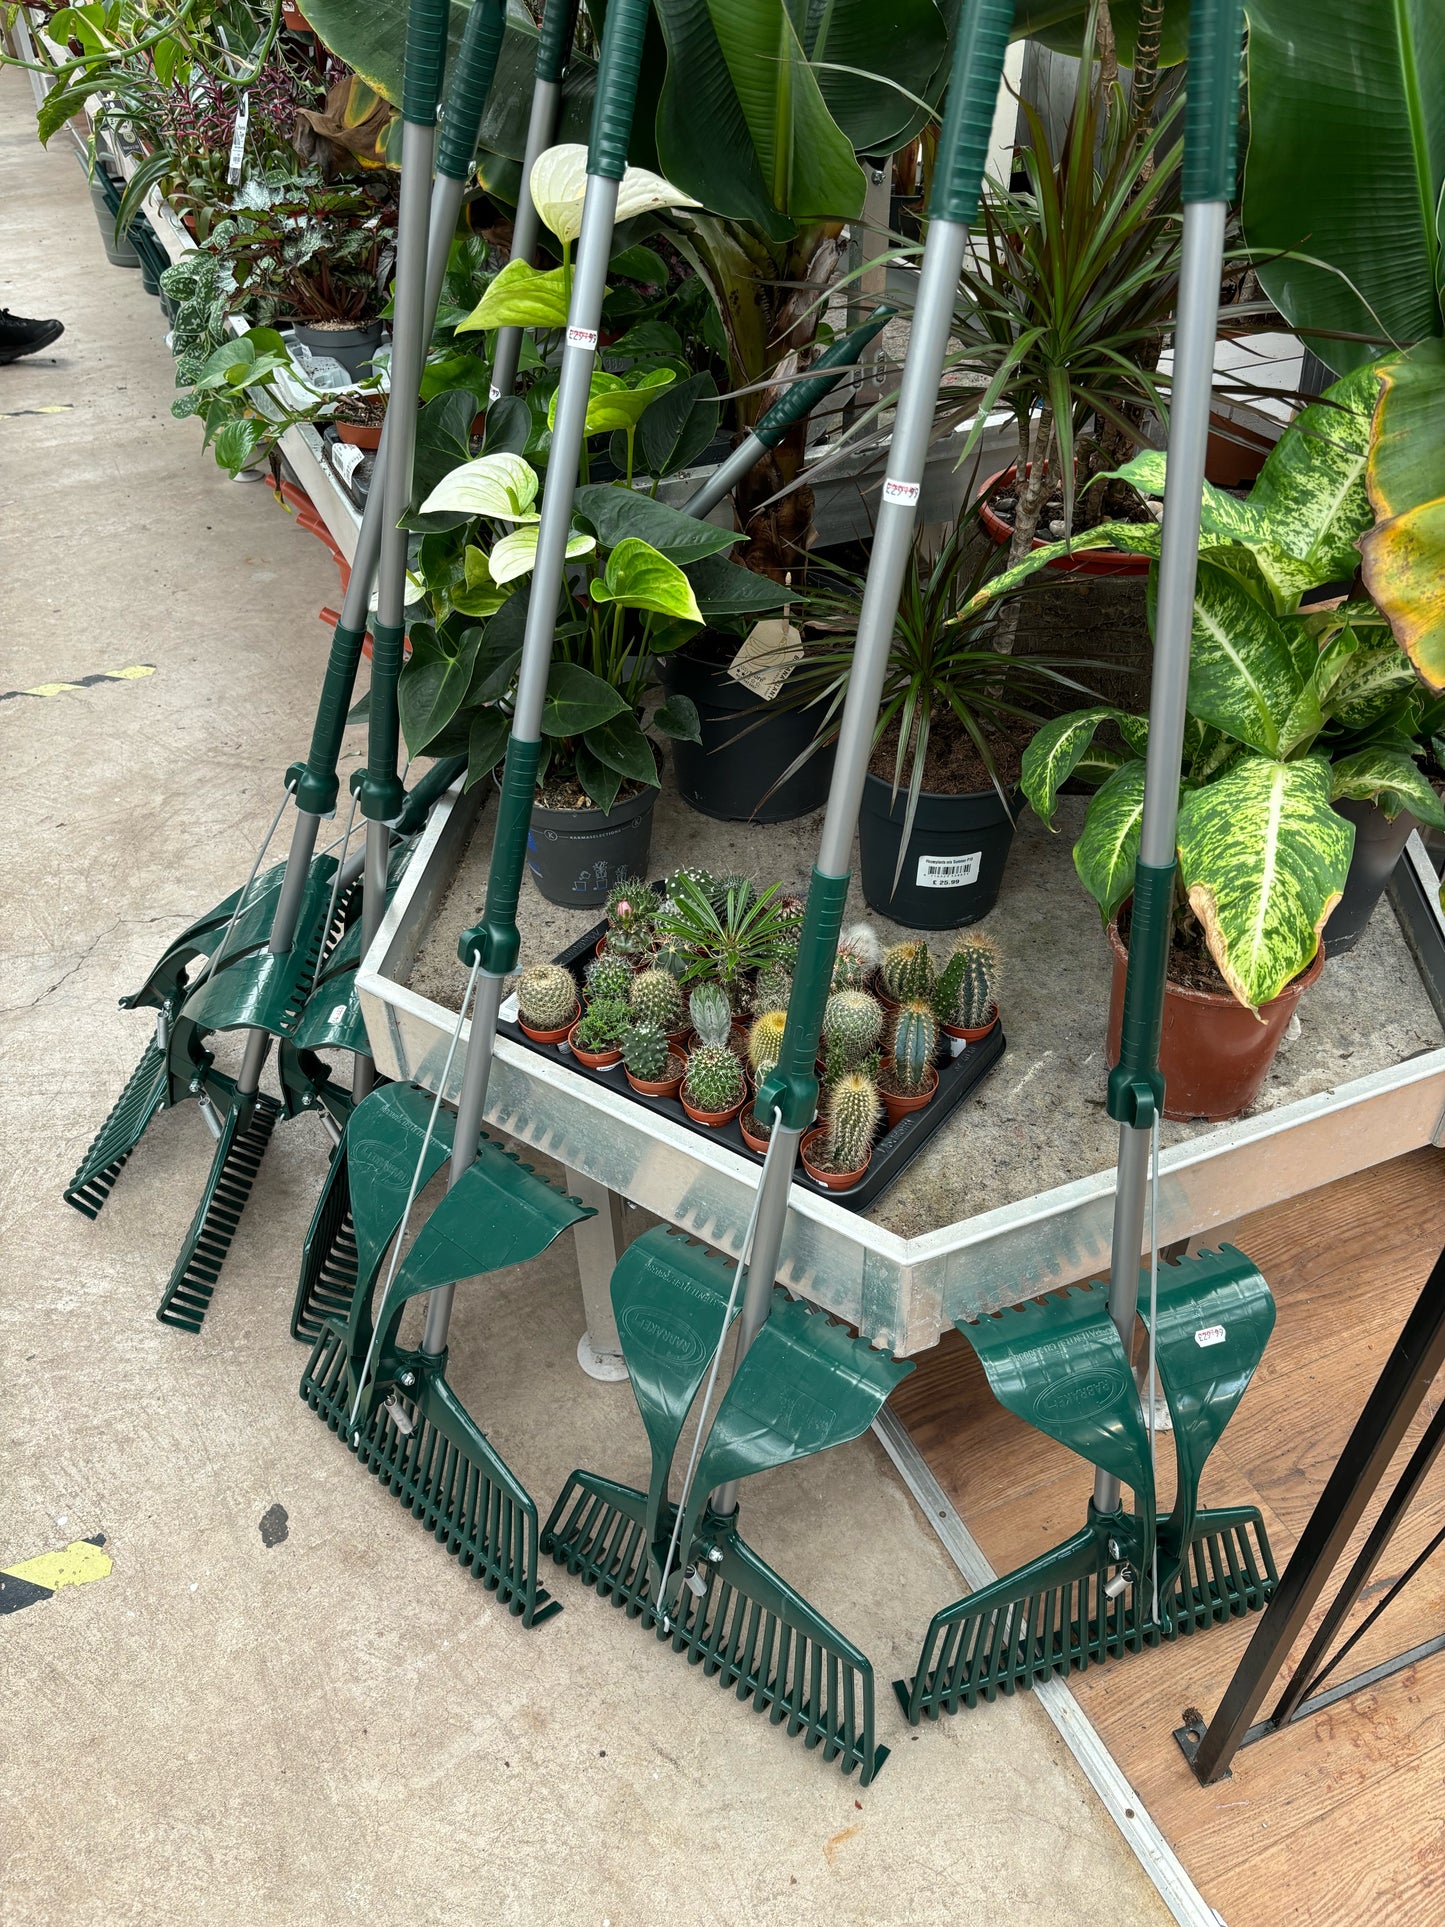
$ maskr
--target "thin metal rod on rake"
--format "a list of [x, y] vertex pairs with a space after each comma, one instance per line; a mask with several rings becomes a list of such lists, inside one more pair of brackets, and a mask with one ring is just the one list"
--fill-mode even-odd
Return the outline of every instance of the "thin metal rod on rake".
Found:
[[244, 909], [261, 864], [287, 806], [295, 792], [296, 785], [294, 781], [287, 783], [282, 798], [269, 827], [258, 849], [249, 874], [237, 897], [236, 905], [220, 939], [195, 987], [199, 988], [209, 981], [222, 959], [233, 930]]

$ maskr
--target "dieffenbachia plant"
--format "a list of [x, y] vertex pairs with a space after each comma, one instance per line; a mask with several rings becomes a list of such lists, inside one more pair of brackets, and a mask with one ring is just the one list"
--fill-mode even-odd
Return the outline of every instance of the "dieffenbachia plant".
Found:
[[[1359, 538], [1373, 520], [1364, 482], [1376, 373], [1367, 367], [1338, 382], [1284, 432], [1245, 502], [1206, 484], [1195, 604], [1178, 843], [1181, 888], [1224, 978], [1239, 1001], [1253, 1008], [1273, 997], [1314, 958], [1321, 931], [1342, 891], [1353, 846], [1353, 827], [1331, 807], [1337, 799], [1375, 800], [1392, 817], [1402, 808], [1445, 829], [1445, 811], [1415, 759], [1441, 726], [1439, 717], [1375, 606], [1362, 597], [1317, 610], [1300, 608], [1307, 592], [1354, 576]], [[1108, 919], [1133, 888], [1144, 784], [1147, 720], [1102, 704], [1054, 720], [1037, 733], [1023, 759], [1022, 786], [1040, 818], [1052, 827], [1060, 788], [1071, 776], [1099, 784], [1074, 851], [1076, 870]], [[1075, 539], [1072, 551], [1105, 544], [1158, 558], [1159, 525], [1111, 524]], [[1166, 459], [1148, 451], [1117, 472], [1145, 496], [1163, 493]], [[1070, 547], [1062, 542], [1037, 551], [982, 592], [994, 596]], [[1123, 747], [1098, 739], [1111, 726]]]

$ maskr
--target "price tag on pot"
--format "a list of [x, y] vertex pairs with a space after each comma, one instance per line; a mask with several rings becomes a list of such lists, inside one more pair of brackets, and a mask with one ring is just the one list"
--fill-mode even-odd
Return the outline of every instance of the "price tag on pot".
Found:
[[804, 654], [801, 633], [792, 624], [779, 617], [757, 622], [743, 642], [729, 668], [729, 676], [764, 701], [772, 701], [777, 697], [793, 668]]
[[922, 855], [918, 860], [915, 882], [918, 888], [959, 888], [974, 883], [979, 876], [981, 864], [981, 851], [955, 856]]
[[242, 163], [249, 122], [249, 92], [242, 92], [237, 110], [228, 161], [227, 180], [229, 185], [235, 186], [240, 184], [242, 177]]

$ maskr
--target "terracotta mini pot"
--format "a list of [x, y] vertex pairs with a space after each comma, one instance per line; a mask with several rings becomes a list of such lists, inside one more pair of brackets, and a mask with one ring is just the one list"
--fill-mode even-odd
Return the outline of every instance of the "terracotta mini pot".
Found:
[[981, 1027], [967, 1027], [942, 1023], [940, 1027], [945, 1036], [969, 1042], [977, 1042], [988, 1036], [999, 1025], [1000, 1013], [995, 1005], [993, 1015], [988, 1023]]
[[755, 1093], [750, 1091], [738, 1115], [739, 1127], [745, 1143], [755, 1152], [765, 1154], [768, 1148], [771, 1134], [762, 1135], [757, 1132], [752, 1109]]
[[[1097, 548], [1055, 558], [1045, 566], [1056, 571], [1097, 576], [1146, 576], [1150, 566], [1150, 558], [1108, 548]], [[985, 529], [998, 546], [1007, 546], [1013, 539], [1013, 526], [992, 508], [989, 498], [996, 490], [1007, 487], [1016, 477], [1016, 464], [989, 476], [981, 489], [980, 518]], [[1031, 547], [1036, 550], [1050, 545], [1054, 538], [1036, 536]]]
[[[678, 1095], [685, 1071], [685, 1063], [673, 1053], [669, 1059], [667, 1076], [657, 1081], [639, 1080], [630, 1070], [626, 1071], [627, 1079], [633, 1089], [644, 1095], [666, 1097], [674, 1097]], [[676, 1069], [673, 1075], [674, 1064]]]
[[804, 1166], [809, 1176], [829, 1190], [844, 1191], [853, 1188], [865, 1174], [871, 1161], [871, 1151], [864, 1163], [857, 1171], [845, 1174], [822, 1170], [814, 1164], [810, 1155], [810, 1147], [818, 1146], [826, 1134], [826, 1127], [818, 1127], [806, 1134], [801, 1141], [801, 1155]]
[[381, 441], [382, 425], [378, 423], [365, 424], [337, 421], [334, 425], [339, 441], [368, 450], [378, 450]]
[[730, 1107], [721, 1111], [705, 1111], [696, 1106], [689, 1098], [685, 1082], [680, 1088], [679, 1095], [684, 1110], [692, 1120], [713, 1128], [720, 1127], [739, 1115], [747, 1099], [745, 1093]]
[[[1255, 1102], [1263, 1086], [1289, 1022], [1303, 993], [1316, 981], [1325, 963], [1323, 942], [1311, 964], [1255, 1015], [1231, 996], [1166, 984], [1160, 1061], [1167, 1088], [1163, 1116], [1174, 1121], [1225, 1121], [1239, 1116]], [[1114, 921], [1108, 931], [1114, 959], [1107, 1050], [1110, 1067], [1119, 1057], [1127, 950]]]
[[541, 1030], [533, 1027], [518, 1013], [519, 1025], [530, 1039], [541, 1044], [554, 1045], [567, 1040], [580, 1013], [576, 1009], [565, 1025], [555, 1029]]
[[680, 1028], [666, 1034], [669, 1047], [674, 1052], [685, 1054], [687, 1043], [693, 1034], [690, 1025], [685, 1025]]
[[888, 1127], [892, 1128], [904, 1117], [924, 1108], [932, 1099], [936, 1093], [938, 1085], [938, 1071], [930, 1066], [925, 1090], [915, 1095], [893, 1093], [879, 1085], [879, 1095], [884, 1106]]
[[573, 1054], [586, 1067], [597, 1070], [610, 1068], [620, 1062], [622, 1053], [620, 1047], [614, 1047], [597, 1053], [580, 1046], [575, 1039], [576, 1025], [583, 1020], [579, 1017], [568, 1033], [568, 1041]]
[[880, 979], [874, 986], [870, 993], [887, 1012], [896, 1014], [901, 1006], [883, 987]]

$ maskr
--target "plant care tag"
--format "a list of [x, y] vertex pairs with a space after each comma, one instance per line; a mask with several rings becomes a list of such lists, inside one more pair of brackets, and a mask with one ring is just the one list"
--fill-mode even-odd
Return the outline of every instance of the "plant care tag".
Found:
[[518, 1007], [517, 996], [514, 992], [502, 1001], [498, 1013], [499, 1019], [514, 1023], [518, 1021]]
[[1219, 1323], [1196, 1330], [1194, 1335], [1196, 1344], [1201, 1348], [1208, 1348], [1223, 1343], [1226, 1337], [1226, 1328]]
[[235, 186], [240, 184], [242, 177], [242, 164], [249, 120], [249, 92], [242, 92], [236, 114], [227, 170], [227, 180], [229, 185]]
[[882, 492], [883, 501], [890, 504], [908, 507], [915, 506], [919, 500], [921, 489], [918, 483], [888, 478], [884, 482]]
[[978, 879], [981, 866], [981, 851], [955, 856], [923, 855], [918, 860], [915, 882], [917, 887], [940, 889], [956, 888], [970, 885]]
[[597, 330], [580, 328], [569, 324], [566, 331], [566, 342], [568, 346], [589, 350], [595, 350], [598, 344], [599, 335]]
[[764, 701], [772, 701], [777, 697], [793, 668], [804, 654], [801, 632], [785, 619], [771, 618], [758, 621], [743, 642], [729, 668], [729, 675]]

